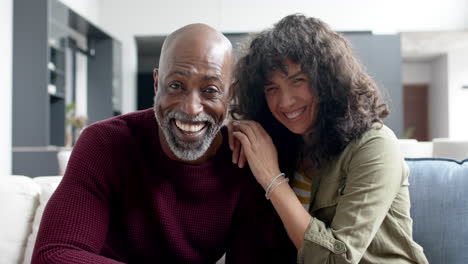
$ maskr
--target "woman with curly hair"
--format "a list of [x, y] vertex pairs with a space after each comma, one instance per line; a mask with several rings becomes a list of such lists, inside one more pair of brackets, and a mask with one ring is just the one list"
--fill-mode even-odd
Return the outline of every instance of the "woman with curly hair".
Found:
[[299, 250], [297, 263], [428, 263], [423, 250], [412, 238], [412, 225], [408, 185], [409, 170], [403, 158], [395, 134], [382, 123], [389, 111], [376, 84], [353, 55], [350, 45], [345, 38], [318, 19], [297, 15], [291, 15], [284, 18], [273, 27], [254, 36], [235, 69], [236, 87], [234, 91], [234, 103], [231, 113], [233, 118], [230, 144], [233, 151], [233, 162], [242, 167], [246, 160], [252, 172], [277, 211], [291, 239]]

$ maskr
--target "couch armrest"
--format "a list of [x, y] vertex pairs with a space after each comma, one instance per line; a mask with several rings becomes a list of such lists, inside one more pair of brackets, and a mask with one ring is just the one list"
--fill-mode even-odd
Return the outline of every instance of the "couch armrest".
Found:
[[24, 176], [0, 176], [0, 263], [21, 263], [23, 260], [26, 243], [27, 238], [31, 231], [31, 226], [36, 209], [39, 203], [40, 188], [31, 178]]

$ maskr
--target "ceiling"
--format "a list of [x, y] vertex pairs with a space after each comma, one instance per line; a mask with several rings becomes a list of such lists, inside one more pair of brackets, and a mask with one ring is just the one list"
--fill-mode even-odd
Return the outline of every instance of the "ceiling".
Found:
[[401, 47], [402, 57], [404, 61], [422, 62], [431, 60], [441, 55], [446, 54], [451, 50], [459, 49], [463, 48], [468, 49], [468, 31], [440, 31], [438, 32], [405, 32], [401, 33]]

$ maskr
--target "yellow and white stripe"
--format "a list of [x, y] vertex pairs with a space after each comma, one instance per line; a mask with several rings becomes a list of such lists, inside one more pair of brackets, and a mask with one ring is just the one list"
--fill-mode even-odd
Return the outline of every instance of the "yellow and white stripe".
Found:
[[291, 185], [298, 198], [306, 210], [307, 210], [308, 212], [311, 201], [311, 196], [312, 180], [305, 176], [304, 172], [301, 170], [295, 172], [294, 179]]

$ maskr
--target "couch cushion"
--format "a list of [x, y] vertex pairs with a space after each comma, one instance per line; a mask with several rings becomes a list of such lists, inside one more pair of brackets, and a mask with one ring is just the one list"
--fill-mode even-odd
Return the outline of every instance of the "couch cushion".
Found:
[[40, 189], [38, 185], [30, 178], [25, 176], [0, 176], [0, 263], [20, 263], [23, 259], [26, 242], [27, 237], [31, 231], [31, 226], [36, 208], [38, 204]]
[[430, 263], [468, 263], [468, 161], [458, 162], [454, 160], [437, 158], [423, 158], [419, 159], [406, 159], [410, 169], [410, 191], [412, 208], [411, 212], [413, 220], [413, 234], [415, 241], [419, 243], [424, 249], [426, 255]]
[[24, 256], [23, 264], [27, 264], [31, 263], [31, 259], [34, 248], [38, 230], [45, 207], [48, 201], [59, 184], [63, 176], [43, 176], [41, 177], [37, 177], [33, 179], [40, 187], [40, 192], [39, 205], [36, 211], [33, 224], [32, 225], [32, 231], [29, 236], [27, 240], [27, 244]]

